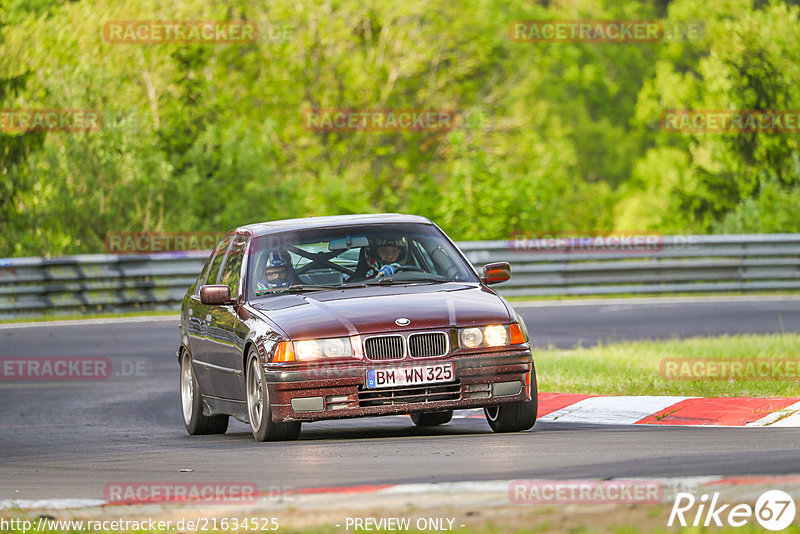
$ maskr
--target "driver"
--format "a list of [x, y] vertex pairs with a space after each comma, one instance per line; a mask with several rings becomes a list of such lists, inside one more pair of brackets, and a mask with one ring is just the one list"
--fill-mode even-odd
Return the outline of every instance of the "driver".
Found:
[[370, 241], [370, 246], [366, 249], [364, 257], [366, 263], [364, 277], [366, 279], [378, 278], [392, 275], [397, 272], [406, 260], [407, 252], [407, 242], [405, 238], [377, 238]]
[[286, 288], [299, 283], [292, 264], [288, 251], [282, 250], [270, 250], [267, 255], [264, 270], [260, 280], [256, 283], [256, 294], [260, 295], [268, 291], [281, 288]]

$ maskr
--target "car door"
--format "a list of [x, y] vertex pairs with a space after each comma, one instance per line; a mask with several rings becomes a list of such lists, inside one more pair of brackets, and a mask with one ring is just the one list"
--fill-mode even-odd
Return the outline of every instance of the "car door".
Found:
[[[220, 388], [218, 382], [220, 373], [216, 370], [210, 359], [210, 349], [212, 336], [216, 335], [211, 324], [212, 314], [216, 306], [201, 304], [198, 287], [196, 298], [193, 302], [192, 313], [202, 334], [192, 346], [192, 353], [196, 377], [203, 393], [208, 395], [217, 396]], [[226, 235], [217, 246], [208, 267], [208, 272], [203, 285], [211, 285], [216, 284], [224, 261], [233, 239], [233, 235]]]
[[[208, 361], [215, 373], [215, 395], [228, 399], [244, 400], [244, 373], [243, 348], [247, 330], [237, 313], [236, 305], [211, 306], [209, 311], [210, 319], [208, 331]], [[242, 291], [241, 277], [248, 239], [245, 235], [236, 235], [221, 268], [218, 284], [228, 285], [232, 297], [240, 299]]]
[[187, 300], [186, 305], [186, 313], [184, 317], [185, 323], [185, 332], [188, 338], [188, 347], [192, 355], [200, 354], [205, 335], [205, 310], [202, 306], [199, 295], [200, 289], [205, 283], [210, 264], [213, 258], [213, 250], [196, 281], [193, 292]]

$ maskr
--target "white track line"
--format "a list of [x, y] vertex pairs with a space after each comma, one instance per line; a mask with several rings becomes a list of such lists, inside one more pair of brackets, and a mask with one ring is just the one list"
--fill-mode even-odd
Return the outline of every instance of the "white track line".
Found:
[[38, 500], [13, 499], [9, 500], [0, 500], [0, 510], [9, 509], [51, 509], [56, 510], [72, 508], [81, 508], [99, 506], [106, 504], [104, 500], [94, 499], [44, 499]]
[[787, 407], [772, 413], [758, 420], [747, 424], [746, 426], [754, 426], [758, 427], [771, 426], [800, 426], [800, 401]]
[[[409, 496], [437, 494], [442, 495], [455, 494], [494, 494], [507, 500], [512, 480], [492, 480], [490, 481], [468, 481], [456, 482], [399, 484], [360, 494], [362, 499], [366, 495], [405, 495]], [[664, 489], [663, 502], [668, 502], [672, 497], [671, 493], [677, 490], [685, 491], [700, 487], [711, 482], [722, 480], [722, 476], [698, 476], [696, 477], [668, 477], [664, 478], [622, 477], [607, 479], [580, 479], [581, 482], [606, 482], [615, 480], [626, 481], [643, 481], [659, 483]], [[0, 510], [9, 509], [41, 509], [58, 510], [72, 508], [86, 508], [106, 505], [105, 501], [97, 499], [59, 499], [25, 500], [21, 499], [0, 501]], [[297, 495], [294, 499], [320, 499], [339, 498], [343, 495], [350, 495], [345, 486], [340, 493], [335, 491], [319, 494]], [[177, 506], [190, 505], [190, 503], [163, 503], [158, 506]], [[563, 483], [571, 483], [571, 479], [563, 480], [541, 480], [542, 482]]]
[[138, 323], [149, 322], [176, 321], [180, 321], [180, 315], [156, 315], [129, 317], [107, 318], [68, 320], [52, 320], [36, 322], [10, 323], [4, 323], [0, 324], [0, 330], [37, 327], [58, 327], [111, 324], [120, 323]]
[[556, 422], [607, 424], [631, 424], [684, 400], [695, 397], [673, 396], [615, 396], [613, 397], [591, 397], [583, 400], [539, 418], [539, 421]]

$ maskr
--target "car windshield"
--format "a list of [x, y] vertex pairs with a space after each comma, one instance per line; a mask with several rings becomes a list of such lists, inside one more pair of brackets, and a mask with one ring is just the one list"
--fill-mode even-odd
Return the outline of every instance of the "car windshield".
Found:
[[443, 234], [435, 226], [420, 224], [394, 224], [390, 225], [365, 225], [317, 229], [270, 234], [255, 239], [251, 246], [248, 270], [248, 298], [283, 293], [297, 293], [322, 289], [417, 283], [478, 282], [478, 278], [470, 265]]

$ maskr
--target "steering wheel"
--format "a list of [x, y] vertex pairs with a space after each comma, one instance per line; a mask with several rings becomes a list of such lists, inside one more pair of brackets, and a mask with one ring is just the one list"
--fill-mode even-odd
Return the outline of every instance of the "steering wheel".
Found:
[[427, 272], [420, 268], [415, 266], [405, 265], [400, 265], [397, 272], [405, 271], [420, 272]]

